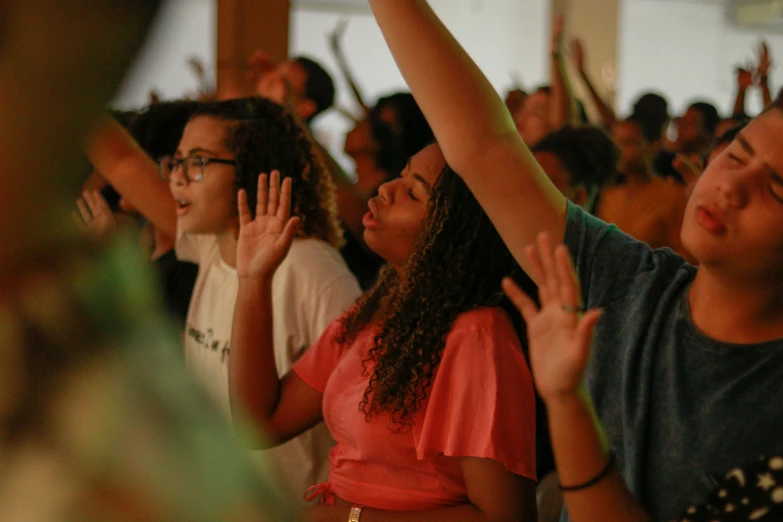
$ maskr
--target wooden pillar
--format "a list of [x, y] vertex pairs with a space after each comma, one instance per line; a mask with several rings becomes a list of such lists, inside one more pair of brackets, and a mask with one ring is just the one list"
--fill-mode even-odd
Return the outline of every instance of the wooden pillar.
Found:
[[290, 0], [217, 0], [217, 83], [218, 95], [222, 97], [252, 94], [252, 86], [247, 79], [248, 67], [248, 60], [256, 50], [262, 50], [276, 60], [284, 60], [288, 55], [290, 15]]

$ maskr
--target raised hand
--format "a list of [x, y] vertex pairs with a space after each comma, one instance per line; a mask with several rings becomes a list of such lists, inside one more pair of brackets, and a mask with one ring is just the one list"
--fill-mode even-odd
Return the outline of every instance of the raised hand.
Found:
[[757, 75], [757, 82], [766, 79], [773, 64], [770, 55], [768, 45], [766, 41], [762, 41], [759, 47], [759, 52], [758, 63], [756, 71]]
[[112, 212], [108, 204], [104, 198], [98, 191], [92, 190], [83, 191], [83, 196], [77, 202], [78, 213], [74, 212], [73, 215], [77, 224], [82, 231], [103, 239], [109, 236], [116, 228], [116, 223]]
[[273, 70], [276, 66], [276, 64], [268, 54], [259, 50], [254, 53], [249, 60], [248, 63], [250, 69], [248, 73], [248, 78], [255, 81], [259, 81], [263, 76]]
[[737, 84], [739, 89], [744, 91], [750, 88], [753, 84], [753, 73], [751, 67], [737, 67], [736, 71], [737, 77]]
[[553, 56], [562, 56], [563, 52], [563, 42], [565, 31], [565, 15], [563, 12], [559, 12], [556, 17], [552, 29], [552, 33], [551, 52]]
[[541, 397], [546, 400], [576, 393], [581, 386], [586, 365], [588, 361], [593, 329], [600, 316], [600, 310], [590, 310], [582, 315], [579, 285], [566, 247], [561, 245], [554, 249], [547, 233], [538, 236], [537, 246], [529, 246], [526, 250], [533, 279], [541, 282], [539, 289], [540, 308], [515, 284], [509, 279], [503, 280], [504, 291], [521, 313], [526, 321], [531, 365], [535, 383]]
[[251, 216], [247, 201], [247, 193], [241, 189], [238, 195], [239, 220], [240, 226], [237, 249], [237, 271], [240, 279], [266, 280], [270, 279], [289, 251], [299, 221], [298, 217], [290, 217], [291, 196], [291, 178], [286, 178], [280, 187], [280, 173], [274, 170], [269, 178], [265, 173], [259, 177], [256, 213], [254, 220]]
[[348, 24], [348, 19], [341, 19], [335, 28], [328, 36], [330, 47], [335, 55], [340, 55], [342, 50], [342, 40], [347, 28]]
[[580, 73], [584, 73], [585, 69], [585, 56], [584, 47], [582, 41], [578, 38], [573, 38], [571, 41], [571, 56], [573, 61], [576, 68]]

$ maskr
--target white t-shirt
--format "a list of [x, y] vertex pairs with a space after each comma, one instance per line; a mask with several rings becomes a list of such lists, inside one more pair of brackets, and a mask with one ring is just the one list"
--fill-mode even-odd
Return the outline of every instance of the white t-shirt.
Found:
[[[278, 374], [284, 376], [303, 352], [316, 342], [326, 327], [355, 302], [361, 293], [360, 287], [338, 252], [326, 242], [313, 239], [295, 239], [289, 253], [275, 273], [272, 283], [272, 291], [275, 358]], [[238, 284], [237, 270], [222, 261], [215, 235], [178, 234], [176, 252], [179, 259], [199, 264], [199, 272], [194, 288], [187, 317], [185, 336], [185, 357], [188, 370], [214, 396], [230, 423], [231, 419], [228, 385], [228, 359]], [[334, 443], [324, 423], [286, 443], [273, 449], [253, 453], [254, 459], [281, 477], [281, 491], [297, 504], [308, 487], [326, 480], [328, 476], [328, 452]]]

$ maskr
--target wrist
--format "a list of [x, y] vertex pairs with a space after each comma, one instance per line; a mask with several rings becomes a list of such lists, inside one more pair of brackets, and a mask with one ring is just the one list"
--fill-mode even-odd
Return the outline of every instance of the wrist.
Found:
[[541, 395], [542, 399], [546, 405], [548, 410], [568, 410], [577, 407], [583, 407], [585, 403], [585, 397], [586, 391], [582, 388], [577, 388], [577, 389], [553, 392]]
[[263, 290], [271, 288], [272, 274], [257, 274], [250, 276], [239, 276], [239, 287], [241, 288], [253, 290]]

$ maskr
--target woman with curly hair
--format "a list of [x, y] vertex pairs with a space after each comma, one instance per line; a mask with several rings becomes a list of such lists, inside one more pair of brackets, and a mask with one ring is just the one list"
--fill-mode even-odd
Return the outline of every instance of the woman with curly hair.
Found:
[[289, 218], [289, 179], [279, 189], [279, 172], [260, 179], [255, 220], [251, 218], [244, 191], [240, 193], [240, 233], [236, 259], [240, 282], [234, 323], [231, 383], [232, 398], [245, 404], [270, 445], [281, 444], [324, 419], [337, 444], [331, 451], [329, 481], [310, 489], [309, 497], [323, 500], [309, 507], [304, 518], [313, 520], [466, 521], [535, 520], [536, 424], [532, 380], [508, 303], [499, 289], [502, 277], [509, 274], [522, 284], [531, 285], [468, 188], [447, 165], [438, 145], [432, 145], [411, 158], [400, 177], [382, 185], [364, 217], [366, 243], [388, 262], [375, 286], [362, 296], [353, 308], [330, 326], [318, 342], [282, 378], [274, 365], [272, 322], [274, 316], [271, 280], [292, 239], [299, 217]]
[[[292, 173], [294, 208], [302, 220], [292, 247], [271, 284], [275, 302], [273, 365], [286, 372], [305, 350], [316, 341], [329, 324], [355, 302], [361, 290], [337, 251], [342, 237], [335, 210], [334, 185], [314, 155], [307, 136], [281, 106], [256, 98], [202, 104], [185, 128], [175, 156], [160, 160], [162, 180], [153, 164], [118, 125], [108, 125], [92, 139], [89, 152], [94, 165], [125, 198], [158, 227], [175, 237], [177, 258], [200, 265], [188, 313], [184, 343], [187, 368], [214, 397], [230, 421], [243, 418], [229, 401], [229, 367], [233, 313], [238, 291], [238, 279], [236, 270], [238, 221], [236, 193], [241, 189], [255, 195], [258, 173], [277, 168]], [[333, 444], [323, 424], [281, 448], [266, 453], [265, 460], [271, 460], [282, 479], [284, 493], [298, 491], [327, 475], [327, 451]]]

